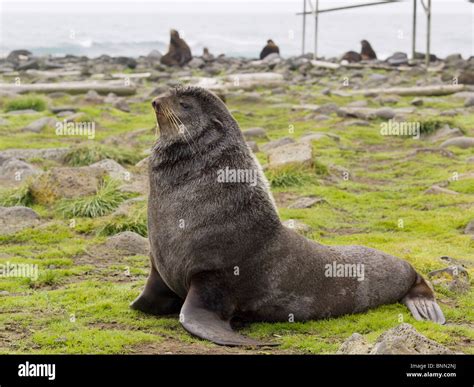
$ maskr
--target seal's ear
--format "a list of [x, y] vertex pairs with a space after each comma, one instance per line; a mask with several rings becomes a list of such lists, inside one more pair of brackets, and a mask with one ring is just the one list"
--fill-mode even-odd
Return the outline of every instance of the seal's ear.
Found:
[[217, 128], [218, 126], [219, 130], [224, 130], [224, 126], [222, 122], [218, 119], [216, 118], [212, 118], [211, 120], [216, 126]]

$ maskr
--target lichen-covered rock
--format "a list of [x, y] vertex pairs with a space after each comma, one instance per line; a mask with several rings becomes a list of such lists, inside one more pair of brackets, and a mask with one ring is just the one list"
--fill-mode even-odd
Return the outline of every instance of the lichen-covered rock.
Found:
[[295, 164], [303, 166], [312, 166], [313, 162], [313, 151], [311, 145], [307, 143], [296, 143], [279, 147], [269, 152], [269, 167], [272, 168], [290, 164]]
[[15, 206], [13, 207], [0, 207], [0, 235], [12, 234], [26, 228], [33, 227], [40, 223], [40, 217], [35, 211], [30, 208], [22, 206]]
[[31, 192], [35, 201], [41, 204], [46, 204], [51, 203], [58, 199], [65, 198], [76, 198], [95, 194], [101, 185], [106, 174], [105, 170], [101, 168], [89, 167], [61, 167], [57, 168], [53, 168], [47, 172], [40, 175], [35, 178], [30, 187]]
[[371, 354], [453, 354], [454, 352], [449, 349], [417, 332], [413, 326], [407, 323], [403, 323], [398, 326], [387, 331], [379, 337], [370, 353]]
[[354, 333], [343, 343], [337, 352], [339, 354], [368, 354], [372, 348], [372, 345], [367, 342], [362, 335], [358, 333]]
[[147, 238], [145, 238], [138, 234], [130, 231], [125, 231], [108, 238], [106, 242], [105, 241], [105, 246], [111, 249], [116, 250], [132, 255], [147, 255], [149, 252], [149, 242]]

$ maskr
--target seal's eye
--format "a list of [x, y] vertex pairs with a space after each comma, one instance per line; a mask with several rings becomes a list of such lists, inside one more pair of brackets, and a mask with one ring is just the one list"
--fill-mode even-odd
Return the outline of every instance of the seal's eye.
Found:
[[181, 100], [180, 105], [183, 109], [187, 110], [191, 109], [192, 106], [190, 106], [192, 105], [183, 101], [182, 102]]

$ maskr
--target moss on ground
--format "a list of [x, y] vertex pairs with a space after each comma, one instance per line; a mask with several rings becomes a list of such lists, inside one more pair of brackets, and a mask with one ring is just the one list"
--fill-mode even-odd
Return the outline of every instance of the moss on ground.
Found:
[[[380, 121], [371, 121], [370, 126], [343, 126], [343, 119], [332, 113], [327, 121], [314, 121], [309, 113], [283, 108], [264, 95], [261, 103], [251, 103], [232, 97], [227, 101], [242, 129], [263, 126], [272, 140], [285, 136], [297, 139], [309, 131], [325, 132], [339, 135], [340, 141], [325, 139], [313, 143], [318, 169], [288, 169], [267, 172], [276, 197], [318, 196], [326, 200], [308, 209], [289, 209], [283, 206], [279, 209], [282, 219], [298, 219], [312, 227], [311, 238], [325, 244], [359, 244], [379, 249], [407, 260], [423, 275], [446, 266], [440, 256], [448, 256], [463, 261], [470, 275], [474, 276], [474, 239], [462, 232], [467, 223], [474, 219], [474, 181], [472, 177], [449, 182], [455, 172], [460, 176], [473, 171], [465, 160], [473, 154], [468, 150], [451, 149], [455, 157], [449, 158], [439, 153], [413, 153], [414, 149], [429, 146], [420, 140], [379, 136]], [[130, 310], [128, 305], [139, 293], [145, 282], [148, 269], [148, 258], [144, 256], [127, 256], [96, 264], [101, 257], [93, 252], [107, 236], [129, 229], [146, 236], [146, 214], [142, 204], [128, 215], [105, 214], [95, 218], [76, 217], [74, 227], [54, 207], [31, 203], [23, 187], [16, 195], [2, 193], [3, 204], [23, 204], [32, 206], [47, 221], [43, 226], [0, 237], [0, 262], [34, 263], [39, 265], [41, 275], [35, 280], [16, 278], [1, 278], [0, 291], [9, 292], [0, 296], [0, 353], [140, 353], [151, 347], [158, 351], [170, 342], [174, 343], [173, 352], [193, 345], [197, 350], [218, 351], [218, 347], [191, 337], [182, 329], [176, 317], [158, 318]], [[474, 290], [459, 295], [441, 286], [436, 286], [437, 297], [449, 323], [445, 326], [415, 321], [404, 306], [399, 304], [383, 306], [365, 313], [320, 321], [270, 324], [262, 323], [246, 326], [242, 331], [251, 337], [282, 342], [281, 346], [263, 352], [332, 353], [354, 332], [359, 332], [372, 342], [383, 332], [403, 321], [411, 323], [423, 334], [457, 351], [474, 353]], [[70, 164], [86, 164], [104, 154], [130, 165], [137, 161], [136, 155], [151, 147], [153, 139], [151, 132], [137, 135], [132, 143], [122, 142], [119, 151], [106, 143], [108, 139], [121, 137], [128, 133], [156, 125], [148, 102], [130, 104], [133, 111], [129, 114], [104, 106], [81, 105], [79, 97], [66, 97], [56, 104], [77, 103], [88, 118], [97, 123], [93, 151], [71, 153]], [[29, 122], [47, 114], [42, 112], [36, 115], [22, 116], [5, 115], [9, 124], [0, 127], [0, 149], [80, 146], [73, 149], [83, 150], [83, 138], [57, 137], [52, 127], [37, 134], [21, 131]], [[298, 104], [300, 92], [315, 97], [306, 103], [322, 104], [332, 102], [343, 105], [355, 100], [347, 97], [323, 96], [319, 86], [289, 86], [279, 103]], [[451, 124], [460, 128], [468, 135], [474, 136], [474, 117], [469, 114], [450, 117]], [[443, 97], [437, 102], [426, 102], [424, 107], [448, 109], [460, 107], [460, 102], [451, 97]], [[459, 195], [425, 195], [424, 191], [434, 184], [442, 183]], [[348, 180], [342, 179], [332, 166], [344, 168], [351, 172]], [[408, 106], [412, 98], [402, 97], [397, 106]], [[13, 105], [5, 99], [1, 105], [4, 112]], [[427, 131], [439, 125], [436, 120], [426, 124]], [[257, 156], [264, 164], [267, 156], [258, 152]], [[32, 160], [47, 169], [49, 165], [40, 160]]]

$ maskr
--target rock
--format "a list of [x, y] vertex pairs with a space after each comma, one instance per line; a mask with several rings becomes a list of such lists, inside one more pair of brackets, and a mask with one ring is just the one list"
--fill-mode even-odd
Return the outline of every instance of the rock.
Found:
[[294, 202], [288, 206], [288, 208], [293, 209], [304, 209], [313, 207], [315, 204], [320, 203], [326, 202], [325, 199], [316, 197], [309, 196], [311, 197], [303, 197], [299, 198]]
[[11, 62], [18, 62], [22, 60], [28, 60], [33, 55], [30, 51], [22, 49], [18, 49], [20, 50], [14, 50], [10, 52], [6, 58], [6, 61]]
[[424, 104], [424, 100], [421, 98], [414, 98], [410, 103], [411, 105], [416, 106], [422, 106]]
[[378, 102], [383, 106], [384, 105], [392, 105], [397, 104], [400, 100], [401, 99], [397, 96], [393, 95], [384, 95], [377, 97], [376, 100]]
[[103, 102], [107, 104], [114, 104], [118, 99], [117, 95], [113, 93], [109, 93], [105, 98]]
[[77, 108], [73, 106], [57, 106], [55, 107], [51, 107], [50, 109], [52, 113], [57, 114], [63, 112], [77, 112]]
[[473, 107], [474, 105], [474, 97], [468, 97], [465, 101], [464, 106], [467, 107]]
[[343, 123], [342, 125], [346, 127], [351, 126], [359, 126], [363, 127], [370, 126], [370, 122], [369, 122], [365, 120], [351, 120]]
[[368, 79], [372, 81], [382, 82], [386, 82], [388, 79], [388, 77], [386, 75], [377, 73], [373, 73], [368, 76]]
[[51, 203], [58, 199], [65, 198], [76, 198], [84, 196], [94, 195], [97, 191], [102, 183], [106, 173], [104, 169], [91, 167], [56, 167], [36, 177], [30, 187], [31, 192], [36, 202], [43, 204]]
[[11, 158], [5, 159], [0, 158], [0, 178], [5, 179], [19, 181], [24, 181], [28, 177], [40, 173], [40, 170], [32, 165], [21, 160], [15, 158]]
[[262, 62], [265, 63], [276, 63], [281, 61], [280, 55], [277, 53], [271, 53], [263, 58]]
[[0, 124], [1, 126], [5, 126], [9, 124], [9, 121], [1, 117], [0, 118]]
[[297, 232], [301, 234], [306, 234], [312, 231], [311, 227], [308, 225], [304, 223], [297, 220], [290, 219], [282, 222], [283, 226], [284, 226]]
[[320, 107], [316, 109], [316, 113], [317, 112], [321, 114], [328, 114], [335, 113], [338, 111], [339, 107], [337, 104], [333, 103], [327, 103], [320, 106]]
[[128, 199], [121, 203], [117, 208], [112, 214], [112, 216], [131, 216], [135, 208], [135, 204], [141, 202], [145, 203], [147, 198], [143, 197], [136, 197], [134, 198]]
[[457, 137], [449, 139], [443, 142], [440, 146], [442, 148], [450, 147], [452, 146], [464, 149], [470, 148], [474, 147], [474, 137], [470, 137], [460, 136], [462, 137]]
[[473, 85], [474, 85], [474, 70], [468, 68], [468, 69], [463, 70], [459, 75], [458, 79], [458, 83], [462, 84]]
[[148, 156], [146, 157], [135, 164], [136, 169], [137, 167], [138, 173], [147, 174], [148, 174], [149, 158]]
[[338, 350], [336, 354], [368, 354], [372, 348], [372, 345], [367, 342], [363, 337], [363, 336], [358, 333], [354, 333], [344, 342]]
[[191, 68], [195, 69], [202, 68], [205, 66], [205, 62], [203, 59], [196, 57], [194, 57], [187, 65]]
[[0, 235], [3, 235], [15, 233], [23, 229], [36, 226], [40, 223], [40, 216], [36, 212], [31, 209], [27, 207], [19, 206], [15, 206], [13, 207], [0, 207]]
[[114, 160], [110, 159], [104, 159], [100, 161], [90, 165], [90, 167], [103, 169], [111, 177], [118, 180], [130, 180], [130, 174], [127, 170]]
[[294, 139], [293, 139], [289, 137], [283, 137], [276, 140], [271, 141], [267, 143], [262, 146], [262, 151], [267, 152], [273, 149], [286, 145], [290, 144], [295, 143]]
[[105, 246], [110, 249], [115, 250], [132, 255], [148, 255], [150, 248], [148, 239], [143, 237], [136, 233], [129, 231], [125, 231], [108, 238], [105, 243]]
[[267, 138], [267, 135], [265, 129], [258, 127], [254, 127], [256, 128], [252, 128], [245, 130], [242, 131], [243, 134], [245, 139], [248, 140], [254, 139], [257, 138]]
[[463, 134], [461, 130], [457, 128], [451, 128], [447, 123], [446, 125], [427, 137], [429, 141], [434, 142], [444, 140], [448, 138], [463, 136], [461, 135]]
[[104, 98], [101, 96], [100, 96], [98, 92], [94, 90], [90, 90], [85, 94], [84, 99], [85, 101], [92, 104], [101, 104], [104, 102]]
[[33, 158], [39, 158], [56, 161], [61, 161], [65, 155], [69, 150], [69, 148], [48, 148], [44, 149], [8, 149], [0, 152], [0, 158], [14, 158], [23, 160], [27, 160]]
[[467, 270], [462, 266], [458, 265], [454, 265], [442, 269], [433, 271], [427, 274], [432, 281], [433, 285], [438, 286], [443, 285], [453, 292], [462, 294], [469, 292], [470, 288], [470, 283], [469, 276]]
[[55, 118], [49, 117], [43, 117], [39, 119], [32, 122], [22, 129], [24, 131], [29, 131], [31, 132], [38, 133], [43, 129], [48, 126], [54, 126], [56, 122]]
[[464, 232], [466, 234], [470, 235], [474, 235], [474, 220], [471, 220], [466, 226]]
[[119, 57], [115, 58], [115, 63], [119, 64], [131, 69], [135, 69], [138, 63], [137, 62], [134, 58], [126, 57]]
[[252, 141], [247, 141], [247, 145], [250, 149], [251, 151], [255, 153], [259, 151], [259, 148], [256, 142]]
[[456, 62], [463, 59], [461, 54], [457, 53], [449, 55], [445, 58], [445, 62], [448, 63], [452, 62]]
[[367, 107], [368, 105], [367, 101], [365, 100], [357, 100], [352, 102], [348, 104], [347, 103], [347, 107]]
[[313, 152], [311, 145], [307, 143], [297, 143], [293, 144], [290, 144], [279, 147], [269, 152], [269, 167], [278, 167], [289, 164], [297, 164], [305, 166], [312, 166]]
[[394, 117], [395, 117], [396, 113], [393, 109], [384, 107], [386, 108], [375, 109], [377, 110], [374, 112], [375, 116], [380, 118], [388, 120]]
[[299, 105], [293, 105], [291, 108], [292, 111], [307, 111], [318, 112], [318, 110], [320, 107], [319, 105], [311, 104], [303, 104]]
[[31, 109], [24, 109], [20, 110], [16, 110], [10, 111], [5, 114], [9, 115], [24, 115], [39, 114], [39, 112], [35, 110]]
[[386, 62], [391, 65], [396, 66], [407, 64], [408, 64], [408, 57], [406, 53], [401, 52], [397, 52], [393, 54], [393, 55], [386, 59]]
[[128, 113], [131, 111], [130, 107], [126, 101], [122, 99], [121, 99], [117, 101], [112, 105], [117, 109]]
[[40, 64], [38, 60], [33, 58], [34, 59], [29, 60], [26, 62], [18, 65], [16, 68], [19, 71], [23, 71], [35, 69], [39, 69], [40, 68]]
[[319, 140], [323, 138], [330, 138], [338, 142], [340, 141], [340, 137], [336, 135], [331, 133], [319, 132], [311, 132], [303, 134], [299, 140], [299, 142], [310, 142]]
[[453, 354], [454, 352], [434, 341], [422, 335], [411, 325], [407, 323], [402, 323], [402, 324], [385, 332], [379, 337], [370, 353], [371, 354]]
[[154, 48], [147, 56], [147, 58], [155, 60], [157, 60], [161, 59], [162, 55], [162, 53], [155, 49]]
[[437, 185], [434, 185], [424, 192], [426, 194], [443, 194], [456, 195], [459, 193], [445, 188], [443, 188]]

